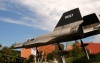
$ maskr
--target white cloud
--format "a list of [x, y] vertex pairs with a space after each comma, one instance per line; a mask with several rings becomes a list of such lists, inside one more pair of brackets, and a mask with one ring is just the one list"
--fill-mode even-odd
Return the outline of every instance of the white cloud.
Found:
[[[0, 10], [6, 10], [6, 5], [2, 3], [0, 3]], [[0, 1], [1, 2], [3, 1], [0, 0]]]
[[[49, 30], [49, 31], [53, 30], [53, 29], [58, 21], [59, 21], [60, 18], [63, 13], [72, 9], [79, 7], [82, 14], [82, 15], [86, 15], [94, 12], [98, 14], [99, 14], [100, 8], [99, 9], [100, 5], [100, 0], [94, 0], [96, 1], [92, 0], [68, 0], [70, 1], [64, 0], [8, 0], [10, 1], [5, 0], [3, 1], [9, 2], [11, 2], [7, 4], [13, 4], [12, 3], [16, 6], [14, 7], [11, 6], [13, 5], [9, 5], [9, 9], [8, 7], [7, 9], [8, 5], [7, 7], [6, 3], [3, 2], [2, 6], [1, 4], [0, 7], [4, 7], [3, 8], [8, 10], [11, 11], [21, 14], [23, 16], [19, 19], [21, 20], [15, 20], [12, 18], [5, 18], [5, 21], [8, 22], [18, 24], [24, 25], [31, 26], [45, 30]], [[26, 13], [27, 12], [23, 11], [25, 10], [31, 11]], [[32, 18], [34, 17], [31, 15], [33, 15], [37, 18]], [[24, 10], [23, 9], [24, 7]], [[3, 19], [4, 21], [4, 18]]]
[[[87, 15], [91, 13], [96, 13], [98, 16], [100, 13], [100, 0], [0, 0], [0, 10], [8, 11], [13, 12], [22, 16], [22, 17], [19, 18], [19, 19], [0, 17], [0, 21], [3, 21], [15, 24], [26, 25], [24, 26], [29, 26], [41, 29], [43, 30], [52, 31], [59, 20], [62, 14], [65, 12], [78, 7], [79, 8], [82, 15], [82, 16]], [[91, 39], [94, 41], [92, 42], [98, 42], [99, 44], [100, 40], [100, 35], [97, 35], [93, 37], [95, 39]]]
[[[21, 20], [10, 19], [10, 18], [0, 18], [0, 20], [5, 22], [14, 23], [14, 24], [26, 25], [26, 26], [35, 26], [35, 23], [32, 22], [37, 21], [28, 17], [22, 17], [22, 19]], [[33, 25], [34, 24], [34, 25]]]

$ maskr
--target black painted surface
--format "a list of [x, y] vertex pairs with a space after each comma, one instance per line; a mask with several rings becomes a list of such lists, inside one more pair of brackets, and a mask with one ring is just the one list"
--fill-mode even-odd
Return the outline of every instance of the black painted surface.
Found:
[[84, 21], [81, 26], [84, 26], [97, 23], [99, 22], [99, 20], [96, 15], [95, 13], [91, 14], [90, 14], [83, 17], [83, 21]]
[[77, 9], [74, 9], [64, 13], [58, 23], [56, 27], [54, 28], [64, 25], [69, 24], [73, 22], [75, 22], [81, 20], [82, 20], [81, 14], [80, 13], [79, 8], [75, 8]]

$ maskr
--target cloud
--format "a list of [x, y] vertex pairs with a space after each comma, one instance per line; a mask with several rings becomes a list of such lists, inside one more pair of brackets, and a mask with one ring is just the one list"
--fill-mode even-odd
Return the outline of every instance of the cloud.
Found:
[[16, 20], [12, 18], [2, 18], [1, 20], [12, 23], [17, 24], [23, 25], [30, 26], [44, 30], [48, 30], [49, 31], [53, 30], [55, 26], [59, 20], [62, 14], [65, 12], [75, 8], [79, 7], [82, 14], [82, 16], [92, 13], [94, 13], [94, 12], [98, 14], [99, 14], [100, 6], [99, 1], [100, 3], [100, 0], [81, 0], [83, 1], [77, 0], [72, 0], [66, 1], [68, 0], [61, 0], [63, 1], [59, 0], [2, 0], [0, 4], [1, 9], [3, 10], [4, 9], [7, 11], [15, 12], [16, 13], [22, 15], [22, 18], [21, 16], [19, 21], [19, 19]]
[[34, 25], [38, 23], [34, 21], [37, 21], [33, 19], [28, 17], [23, 17], [19, 20], [18, 20], [7, 18], [0, 18], [1, 21], [8, 22], [10, 23], [23, 25], [30, 26], [34, 26], [35, 27], [37, 25]]
[[5, 6], [4, 1], [0, 0], [0, 10], [6, 10], [6, 4]]

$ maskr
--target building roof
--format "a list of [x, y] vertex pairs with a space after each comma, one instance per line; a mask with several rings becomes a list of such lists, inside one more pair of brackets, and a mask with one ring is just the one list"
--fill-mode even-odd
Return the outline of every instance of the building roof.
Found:
[[100, 43], [89, 43], [89, 44], [86, 48], [88, 49], [91, 54], [95, 54], [100, 53]]
[[[92, 42], [88, 43], [89, 45], [85, 47], [89, 50], [90, 55], [91, 54], [95, 54], [100, 53], [100, 43], [95, 43]], [[71, 46], [67, 46], [66, 48], [67, 52], [68, 50], [72, 50], [73, 48], [72, 44]], [[77, 44], [80, 45], [80, 44], [81, 43]], [[79, 47], [80, 47], [80, 46], [79, 45]]]

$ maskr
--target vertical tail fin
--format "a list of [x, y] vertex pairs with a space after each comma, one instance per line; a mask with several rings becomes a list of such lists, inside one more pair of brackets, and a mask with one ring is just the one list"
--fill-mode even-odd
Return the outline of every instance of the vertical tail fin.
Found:
[[93, 27], [99, 25], [99, 23], [100, 23], [98, 18], [97, 17], [95, 13], [93, 13], [88, 15], [87, 15], [83, 17], [83, 24], [82, 22], [81, 26], [86, 28], [91, 27]]
[[99, 20], [94, 12], [93, 14], [89, 14], [89, 15], [83, 17], [83, 23], [79, 26], [82, 26], [84, 31], [84, 33], [90, 32], [96, 30], [95, 28], [98, 27], [99, 23], [100, 24]]
[[[65, 27], [65, 26], [68, 27], [70, 26], [68, 25], [74, 22], [76, 22], [82, 20], [82, 17], [80, 13], [79, 8], [76, 8], [74, 9], [64, 13], [56, 26], [54, 30], [54, 31]], [[71, 24], [71, 26], [72, 26], [72, 25]]]

